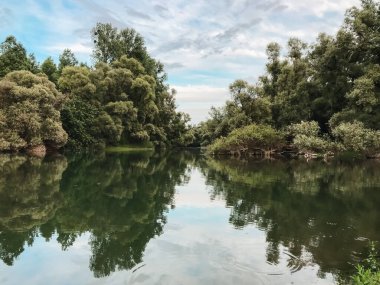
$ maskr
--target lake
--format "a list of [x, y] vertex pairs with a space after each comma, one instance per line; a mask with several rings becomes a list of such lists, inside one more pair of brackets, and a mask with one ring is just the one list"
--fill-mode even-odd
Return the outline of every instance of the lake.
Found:
[[370, 241], [380, 241], [380, 161], [356, 161], [250, 160], [205, 157], [197, 151], [181, 151], [161, 152], [144, 151], [138, 152], [52, 156], [41, 159], [22, 156], [0, 155], [0, 284], [219, 284], [328, 284], [345, 283], [353, 272], [355, 264], [367, 256]]

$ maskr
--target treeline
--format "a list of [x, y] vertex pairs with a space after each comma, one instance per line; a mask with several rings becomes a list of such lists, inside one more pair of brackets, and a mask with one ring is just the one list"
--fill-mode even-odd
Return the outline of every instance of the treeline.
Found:
[[[281, 148], [285, 145], [297, 146], [301, 151], [318, 152], [349, 150], [369, 152], [379, 152], [380, 146], [380, 3], [370, 0], [362, 0], [360, 8], [354, 7], [347, 11], [343, 24], [335, 36], [320, 34], [315, 43], [309, 45], [296, 38], [291, 38], [288, 42], [286, 55], [278, 43], [269, 43], [266, 51], [268, 57], [265, 74], [260, 76], [255, 85], [239, 79], [229, 86], [232, 100], [226, 102], [222, 108], [212, 108], [209, 119], [198, 126], [197, 139], [200, 145], [213, 144], [211, 148], [212, 152], [231, 152], [256, 148], [269, 150], [274, 147]], [[251, 128], [255, 129], [253, 137], [245, 135]], [[240, 128], [254, 124], [248, 129]]]
[[94, 66], [89, 66], [79, 62], [68, 48], [59, 57], [58, 66], [50, 56], [40, 65], [32, 54], [28, 55], [25, 48], [13, 36], [9, 36], [0, 46], [0, 151], [15, 151], [37, 149], [43, 153], [47, 149], [57, 149], [65, 146], [73, 148], [103, 147], [107, 145], [115, 145], [123, 143], [148, 143], [160, 146], [188, 144], [192, 139], [188, 123], [190, 119], [186, 113], [176, 112], [175, 93], [166, 83], [166, 75], [163, 64], [150, 56], [146, 48], [143, 38], [133, 29], [118, 30], [110, 24], [98, 24], [92, 29], [91, 34], [94, 44], [93, 54]]

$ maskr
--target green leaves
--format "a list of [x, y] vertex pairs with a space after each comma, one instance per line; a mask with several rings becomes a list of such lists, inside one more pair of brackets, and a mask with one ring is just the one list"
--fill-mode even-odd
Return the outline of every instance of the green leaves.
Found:
[[212, 144], [208, 147], [208, 151], [215, 154], [222, 153], [245, 152], [256, 151], [254, 150], [259, 149], [265, 151], [277, 148], [283, 145], [284, 143], [283, 135], [271, 127], [267, 125], [259, 125], [254, 124], [237, 129], [232, 132], [226, 137], [222, 137], [218, 139]]
[[16, 151], [35, 146], [42, 145], [57, 149], [65, 145], [68, 138], [67, 134], [62, 127], [60, 119], [59, 102], [61, 95], [55, 88], [54, 84], [49, 81], [45, 76], [38, 76], [26, 71], [15, 71], [5, 76], [0, 82], [0, 118], [2, 122], [0, 126], [0, 150]]
[[365, 128], [363, 123], [356, 121], [349, 123], [342, 123], [336, 127], [332, 129], [332, 133], [337, 142], [342, 143], [345, 149], [360, 152], [364, 151], [369, 152], [380, 151], [380, 131]]

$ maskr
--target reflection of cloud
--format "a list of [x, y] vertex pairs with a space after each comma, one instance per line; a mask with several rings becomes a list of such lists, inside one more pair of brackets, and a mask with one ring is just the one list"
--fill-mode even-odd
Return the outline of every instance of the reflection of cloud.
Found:
[[188, 208], [190, 207], [194, 209], [203, 208], [207, 208], [224, 207], [225, 202], [221, 200], [215, 200], [212, 202], [210, 202], [210, 196], [208, 192], [203, 190], [204, 184], [204, 179], [198, 171], [191, 171], [191, 179], [187, 185], [183, 186], [178, 186], [176, 189], [178, 193], [175, 198], [175, 204], [176, 208], [186, 207]]

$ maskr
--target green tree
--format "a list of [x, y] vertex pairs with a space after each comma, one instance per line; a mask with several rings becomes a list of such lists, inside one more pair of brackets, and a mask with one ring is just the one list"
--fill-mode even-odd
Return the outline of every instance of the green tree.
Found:
[[42, 72], [47, 75], [48, 79], [52, 82], [56, 84], [59, 76], [56, 64], [55, 64], [53, 59], [51, 58], [53, 57], [49, 57], [41, 64], [41, 68], [40, 66]]
[[26, 50], [21, 43], [17, 42], [16, 38], [13, 36], [8, 36], [5, 41], [0, 44], [0, 77], [4, 77], [7, 73], [18, 70], [29, 70], [31, 66], [30, 65], [30, 61], [27, 55]]
[[48, 80], [46, 76], [40, 75], [35, 75], [28, 71], [15, 71], [6, 75], [0, 82], [0, 150], [11, 151], [23, 150], [34, 146], [43, 145], [49, 148], [57, 149], [65, 145], [67, 141], [67, 133], [63, 130], [60, 118], [60, 108], [62, 96], [56, 89], [53, 83]]
[[59, 56], [58, 73], [61, 74], [63, 69], [64, 68], [68, 66], [76, 66], [78, 65], [78, 61], [75, 56], [73, 52], [69, 49], [64, 49], [63, 53]]

